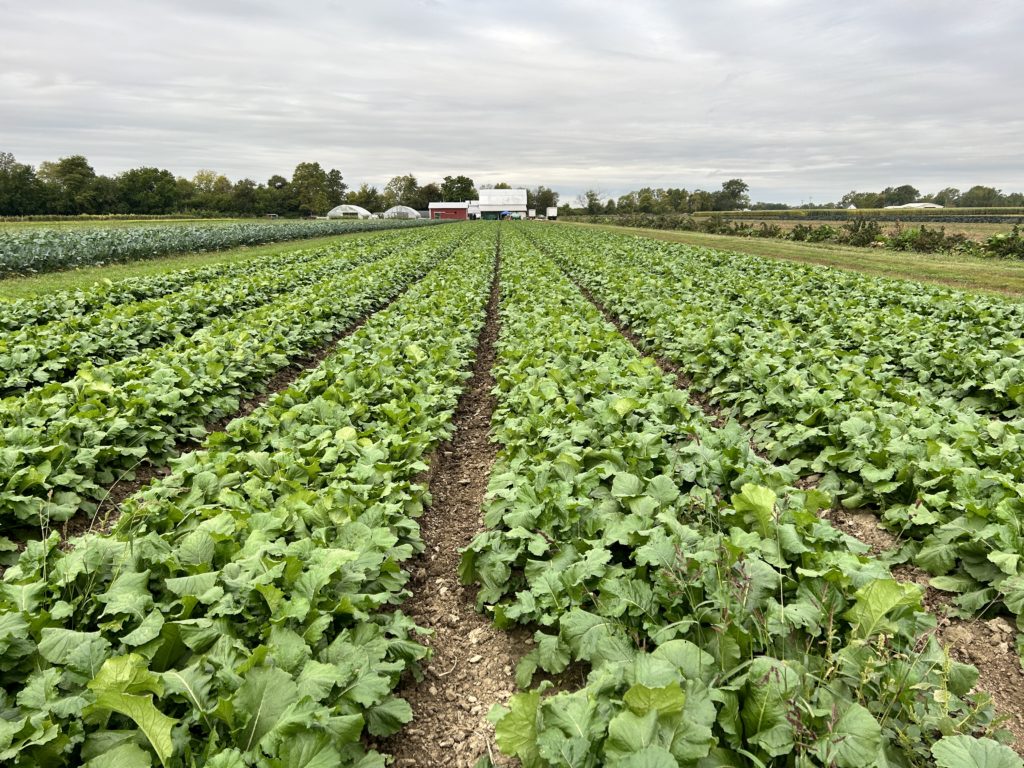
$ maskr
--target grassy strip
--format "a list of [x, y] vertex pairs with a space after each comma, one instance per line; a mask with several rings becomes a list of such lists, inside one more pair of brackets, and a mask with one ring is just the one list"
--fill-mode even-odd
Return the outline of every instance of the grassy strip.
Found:
[[913, 280], [974, 291], [1019, 296], [1024, 296], [1024, 264], [1011, 263], [964, 257], [952, 257], [939, 254], [923, 254], [823, 244], [808, 244], [765, 239], [646, 229], [635, 229], [608, 225], [574, 224], [574, 226], [620, 233], [633, 233], [656, 240], [701, 246], [778, 259], [823, 265], [871, 275]]
[[0, 299], [27, 298], [57, 291], [87, 288], [97, 282], [108, 280], [113, 281], [143, 276], [162, 274], [182, 269], [199, 267], [211, 264], [232, 263], [278, 255], [290, 251], [331, 245], [353, 237], [374, 237], [379, 232], [359, 232], [250, 247], [246, 246], [222, 251], [182, 254], [148, 261], [117, 264], [0, 280]]

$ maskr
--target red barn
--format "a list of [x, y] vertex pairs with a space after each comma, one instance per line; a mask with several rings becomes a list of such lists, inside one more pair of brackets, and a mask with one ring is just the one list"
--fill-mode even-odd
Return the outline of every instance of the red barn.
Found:
[[468, 202], [431, 202], [428, 207], [429, 211], [429, 218], [435, 220], [468, 220]]

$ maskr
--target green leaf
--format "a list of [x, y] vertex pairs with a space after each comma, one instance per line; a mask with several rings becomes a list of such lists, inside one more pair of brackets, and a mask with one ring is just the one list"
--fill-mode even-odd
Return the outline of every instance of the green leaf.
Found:
[[402, 726], [410, 722], [413, 716], [409, 703], [403, 699], [395, 697], [391, 697], [368, 709], [365, 714], [367, 730], [371, 735], [379, 737], [389, 736], [398, 732]]
[[235, 693], [232, 701], [236, 715], [241, 715], [243, 724], [238, 733], [238, 743], [245, 753], [254, 748], [277, 724], [286, 710], [298, 697], [297, 685], [289, 674], [278, 668], [256, 667], [248, 672], [243, 683]]
[[495, 723], [495, 740], [504, 754], [517, 756], [523, 764], [524, 768], [541, 768], [540, 756], [537, 747], [537, 714], [542, 695], [537, 690], [513, 695], [509, 702], [509, 710]]
[[826, 764], [836, 763], [841, 768], [861, 768], [872, 765], [876, 762], [881, 744], [881, 726], [868, 710], [859, 704], [853, 703], [846, 707], [830, 734], [819, 748], [819, 755]]
[[642, 716], [651, 711], [656, 711], [660, 714], [674, 714], [682, 711], [686, 700], [685, 695], [678, 685], [671, 685], [659, 688], [649, 688], [643, 685], [634, 685], [624, 694], [623, 701], [634, 714]]
[[976, 738], [961, 735], [944, 737], [931, 746], [931, 751], [938, 768], [1022, 768], [1024, 761], [1010, 748], [988, 738]]
[[162, 764], [166, 766], [173, 753], [172, 730], [177, 721], [161, 713], [154, 704], [151, 695], [142, 695], [143, 690], [162, 695], [163, 687], [160, 679], [146, 668], [144, 658], [134, 654], [112, 658], [105, 661], [97, 676], [87, 685], [96, 695], [96, 701], [83, 712], [86, 716], [107, 711], [116, 712], [134, 721], [149, 741]]
[[84, 764], [84, 768], [151, 768], [152, 762], [151, 755], [134, 743], [123, 743], [111, 750], [90, 760]]
[[650, 480], [647, 489], [647, 494], [649, 495], [661, 504], [668, 504], [676, 500], [680, 494], [680, 490], [669, 475], [658, 475]]
[[765, 487], [747, 483], [742, 486], [740, 494], [732, 496], [732, 503], [737, 512], [743, 513], [748, 512], [753, 515], [758, 525], [759, 533], [768, 536], [774, 524], [775, 505], [777, 498], [773, 491]]
[[628, 756], [642, 751], [653, 744], [656, 738], [658, 713], [650, 710], [646, 715], [639, 716], [630, 711], [623, 711], [618, 714], [610, 721], [608, 729], [608, 737], [605, 744], [605, 754], [612, 759], [622, 759]]
[[793, 749], [795, 735], [790, 716], [794, 696], [801, 689], [802, 669], [796, 664], [762, 656], [752, 662], [747, 675], [746, 696], [742, 705], [741, 717], [747, 739], [773, 757], [784, 755]]
[[1013, 577], [1018, 574], [1020, 555], [1015, 553], [995, 551], [988, 554], [988, 560], [994, 564], [1004, 573]]
[[671, 752], [660, 746], [654, 745], [644, 748], [624, 758], [616, 764], [620, 768], [678, 768], [679, 764]]
[[340, 754], [326, 734], [305, 732], [300, 732], [285, 739], [281, 746], [278, 760], [274, 762], [275, 768], [335, 768], [340, 765], [344, 764]]
[[624, 635], [618, 624], [602, 617], [579, 609], [573, 609], [562, 616], [560, 623], [561, 636], [577, 658], [590, 661], [596, 666], [608, 661], [622, 662], [631, 659], [635, 654], [632, 644]]
[[857, 590], [855, 594], [856, 602], [844, 615], [855, 627], [855, 636], [866, 639], [887, 627], [885, 617], [891, 612], [900, 607], [920, 608], [921, 594], [920, 588], [913, 584], [897, 582], [893, 579], [878, 579]]
[[620, 472], [615, 475], [612, 486], [612, 495], [617, 498], [626, 498], [639, 496], [643, 494], [643, 483], [641, 479], [635, 475], [625, 472]]

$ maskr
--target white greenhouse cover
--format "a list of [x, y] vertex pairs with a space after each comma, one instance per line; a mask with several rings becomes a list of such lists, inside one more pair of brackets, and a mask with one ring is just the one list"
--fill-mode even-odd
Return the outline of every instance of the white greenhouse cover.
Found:
[[408, 206], [402, 205], [397, 205], [390, 208], [383, 213], [383, 218], [414, 219], [420, 218], [420, 215], [418, 211]]
[[359, 206], [348, 204], [342, 204], [330, 210], [327, 215], [328, 218], [371, 218], [372, 214], [367, 210]]

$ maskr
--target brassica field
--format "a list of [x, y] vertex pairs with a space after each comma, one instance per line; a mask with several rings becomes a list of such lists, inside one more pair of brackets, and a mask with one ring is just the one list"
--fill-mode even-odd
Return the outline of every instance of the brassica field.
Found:
[[0, 278], [98, 265], [158, 258], [169, 254], [218, 250], [370, 230], [423, 225], [430, 222], [415, 220], [301, 220], [272, 222], [222, 222], [128, 226], [0, 228]]
[[[1023, 768], [1024, 681], [1015, 629], [1024, 629], [1024, 309], [1015, 301], [559, 225], [471, 222], [378, 233], [234, 264], [214, 265], [0, 304], [0, 763], [13, 766], [277, 768], [408, 765], [557, 767]], [[973, 629], [1006, 626], [1005, 641], [975, 654]], [[866, 532], [846, 525], [846, 513], [871, 517]]]

